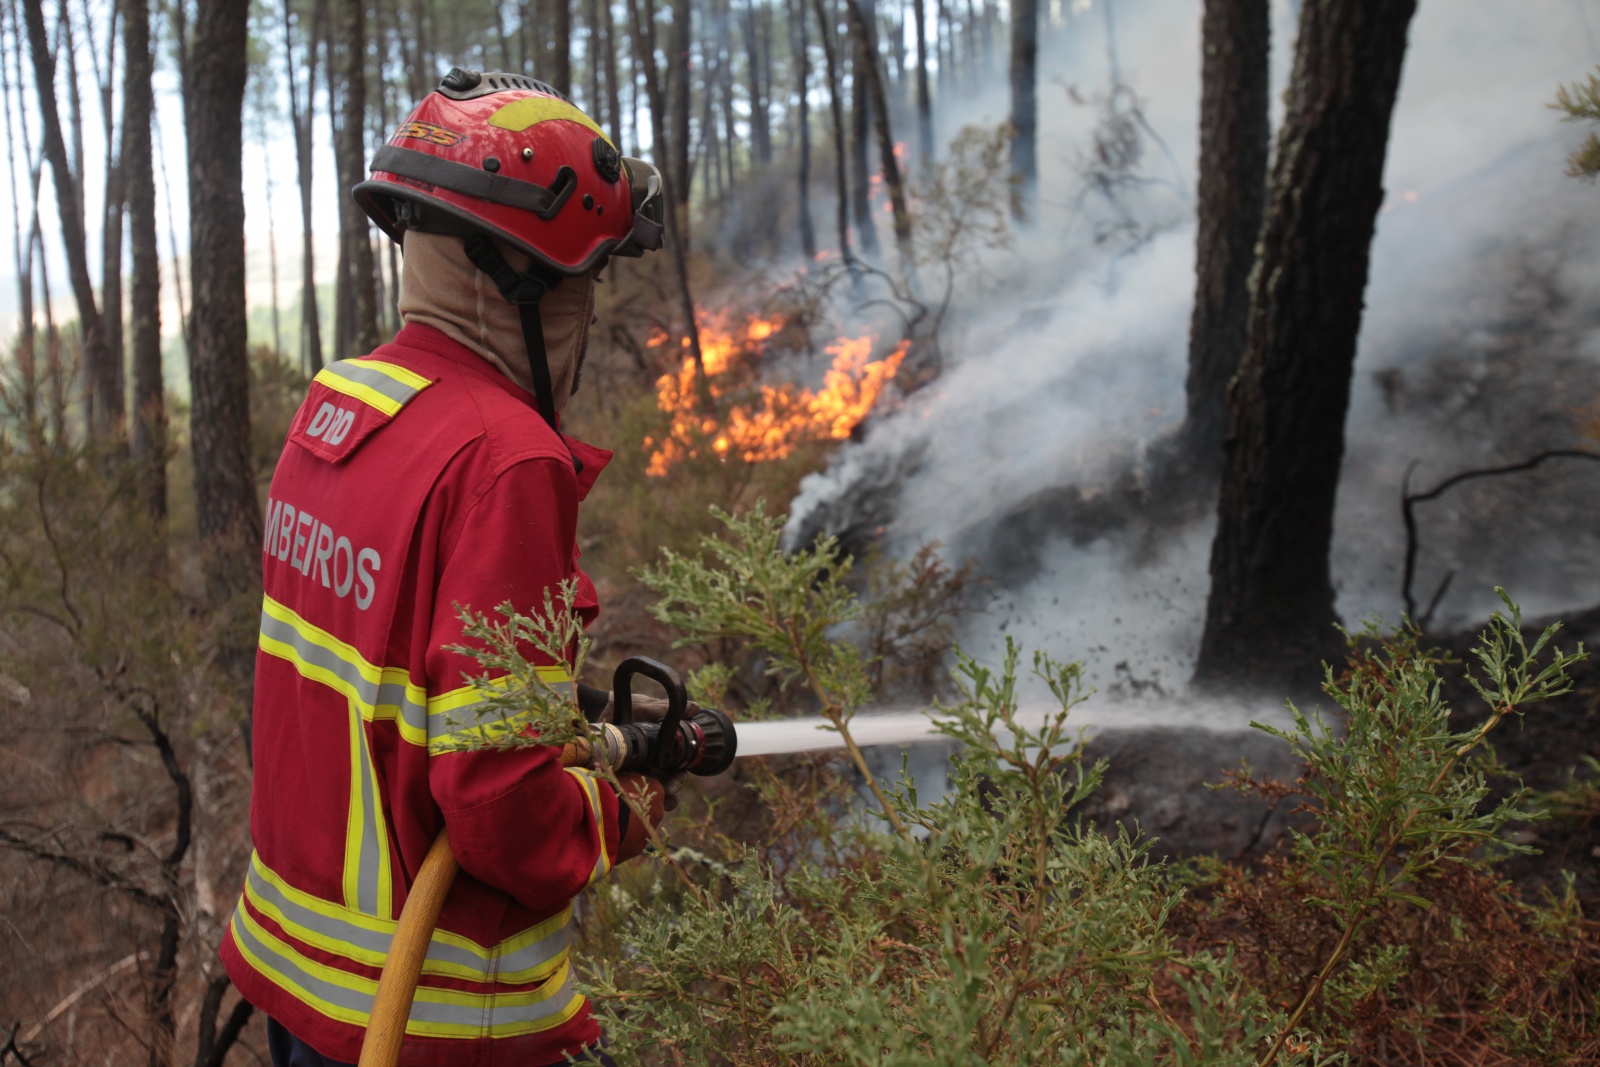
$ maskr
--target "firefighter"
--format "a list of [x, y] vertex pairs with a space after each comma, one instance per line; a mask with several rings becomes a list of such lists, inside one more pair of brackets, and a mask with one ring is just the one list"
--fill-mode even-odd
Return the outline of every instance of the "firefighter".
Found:
[[[497, 751], [440, 751], [452, 725], [472, 721], [477, 661], [450, 649], [462, 640], [457, 604], [487, 613], [506, 601], [530, 611], [564, 580], [577, 579], [579, 612], [588, 623], [598, 611], [593, 586], [577, 566], [576, 511], [611, 454], [560, 433], [560, 413], [579, 383], [597, 272], [614, 256], [638, 256], [661, 245], [662, 181], [652, 165], [620, 156], [601, 128], [557, 92], [529, 78], [454, 69], [373, 156], [371, 179], [354, 190], [361, 207], [404, 251], [399, 335], [366, 357], [332, 363], [318, 374], [292, 424], [269, 491], [263, 542], [264, 594], [256, 673], [251, 829], [255, 851], [221, 953], [239, 992], [267, 1015], [274, 1064], [307, 1067], [356, 1061], [395, 920], [431, 843], [444, 827], [460, 867], [424, 964], [400, 1062], [412, 1065], [607, 1063], [587, 1002], [573, 990], [568, 953], [572, 898], [643, 848], [646, 829], [603, 781], [586, 769], [564, 768], [550, 746]], [[653, 822], [661, 820], [667, 786], [639, 779]], [[585, 712], [598, 716], [608, 695], [579, 687]], [[568, 664], [543, 660], [541, 674], [568, 684]]]

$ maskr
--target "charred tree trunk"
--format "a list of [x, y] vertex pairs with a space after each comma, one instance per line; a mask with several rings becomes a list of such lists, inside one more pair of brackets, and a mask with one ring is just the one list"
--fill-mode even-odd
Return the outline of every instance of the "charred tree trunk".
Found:
[[301, 351], [303, 368], [313, 377], [323, 367], [323, 348], [316, 280], [313, 219], [313, 128], [315, 87], [320, 43], [325, 34], [327, 9], [325, 0], [318, 0], [313, 10], [311, 31], [305, 42], [305, 91], [302, 99], [297, 83], [293, 43], [291, 0], [283, 0], [285, 44], [291, 118], [295, 141], [302, 233]]
[[1012, 0], [1011, 67], [1010, 73], [1012, 104], [1011, 174], [1016, 185], [1014, 192], [1014, 213], [1019, 219], [1024, 217], [1037, 181], [1036, 135], [1037, 131], [1037, 76], [1038, 0]]
[[752, 155], [762, 166], [771, 162], [772, 152], [770, 125], [770, 86], [764, 77], [762, 23], [757, 16], [755, 0], [746, 0], [743, 25], [748, 64]]
[[1302, 9], [1287, 111], [1271, 170], [1258, 261], [1251, 276], [1251, 303], [1244, 356], [1229, 391], [1229, 415], [1218, 523], [1211, 559], [1212, 582], [1196, 674], [1199, 681], [1236, 680], [1263, 685], [1316, 680], [1318, 658], [1337, 650], [1329, 557], [1351, 377], [1390, 127], [1415, 0], [1307, 0]]
[[600, 51], [602, 36], [600, 30], [600, 0], [585, 0], [584, 18], [587, 24], [586, 55], [587, 60], [586, 105], [591, 115], [603, 129], [611, 129], [611, 120], [605, 113], [602, 89], [602, 62]]
[[665, 144], [670, 152], [672, 195], [678, 209], [679, 238], [687, 247], [688, 231], [688, 207], [692, 174], [690, 167], [690, 117], [692, 90], [690, 57], [691, 43], [691, 0], [671, 0], [672, 25], [670, 46], [668, 50], [670, 98], [670, 127]]
[[151, 126], [153, 103], [149, 0], [125, 0], [125, 50], [122, 168], [125, 175], [132, 276], [129, 297], [129, 328], [132, 351], [134, 416], [132, 427], [133, 457], [140, 462], [141, 491], [148, 513], [162, 520], [167, 514], [166, 454], [167, 427], [161, 347], [160, 270], [156, 220], [156, 203]]
[[813, 9], [818, 20], [825, 61], [825, 70], [828, 84], [834, 146], [836, 190], [837, 195], [836, 226], [840, 254], [846, 265], [854, 263], [849, 240], [849, 200], [846, 145], [835, 36], [828, 10], [827, 0], [813, 0]]
[[623, 132], [624, 124], [621, 102], [618, 62], [619, 43], [617, 39], [616, 26], [609, 0], [605, 0], [600, 5], [602, 25], [604, 32], [604, 42], [602, 48], [604, 63], [608, 121], [607, 128], [620, 151], [624, 148]]
[[876, 45], [870, 34], [871, 22], [854, 0], [845, 1], [858, 38], [868, 38], [870, 46], [865, 51], [866, 66], [857, 75], [866, 79], [871, 105], [874, 113], [881, 171], [889, 196], [893, 214], [896, 243], [905, 265], [910, 265], [911, 223], [900, 170], [894, 147], [894, 142], [882, 72], [879, 67]]
[[258, 588], [261, 521], [251, 454], [245, 288], [244, 205], [242, 186], [242, 105], [248, 69], [246, 48], [249, 0], [199, 0], [184, 92], [187, 137], [192, 299], [190, 373], [192, 403], [191, 432], [197, 510], [209, 593], [216, 601]]
[[[126, 447], [126, 373], [124, 365], [123, 304], [123, 247], [126, 193], [115, 119], [115, 101], [116, 35], [121, 14], [120, 8], [113, 4], [107, 39], [106, 65], [99, 86], [105, 143], [105, 191], [102, 220], [102, 320], [105, 332], [106, 368], [107, 379], [97, 403], [104, 411], [104, 418], [120, 449]], [[92, 26], [86, 30], [92, 47], [94, 38]]]
[[[665, 97], [655, 59], [655, 12], [653, 0], [627, 0], [635, 47], [635, 59], [643, 73], [651, 118], [653, 142], [652, 151], [659, 165], [667, 151], [665, 137], [666, 114]], [[709, 394], [693, 298], [688, 276], [687, 254], [678, 225], [679, 213], [669, 209], [665, 214], [665, 242], [673, 266], [681, 313], [685, 319], [685, 329], [700, 388]], [[675, 195], [670, 187], [665, 192], [669, 206]]]
[[1206, 0], [1202, 26], [1202, 79], [1198, 197], [1197, 285], [1190, 330], [1186, 420], [1182, 434], [1182, 453], [1190, 470], [1214, 480], [1221, 466], [1221, 446], [1227, 423], [1227, 388], [1244, 348], [1249, 306], [1248, 282], [1264, 210], [1266, 172], [1269, 150], [1269, 56], [1270, 6], [1268, 0]]
[[797, 94], [796, 118], [798, 141], [798, 210], [801, 247], [808, 260], [816, 256], [816, 241], [809, 196], [810, 174], [810, 139], [808, 89], [809, 73], [808, 38], [807, 30], [808, 20], [803, 0], [790, 0], [791, 32], [794, 45], [794, 60]]
[[866, 256], [876, 255], [879, 246], [871, 207], [869, 145], [870, 129], [874, 119], [869, 88], [869, 71], [874, 67], [872, 42], [862, 30], [863, 23], [856, 5], [863, 0], [840, 0], [845, 9], [851, 47], [851, 87], [850, 160], [852, 206], [858, 240]]
[[339, 352], [340, 357], [367, 354], [379, 345], [375, 283], [375, 265], [367, 217], [348, 192], [361, 181], [365, 170], [366, 62], [367, 39], [364, 1], [354, 0], [336, 5], [341, 14], [344, 65], [343, 76], [342, 119], [337, 143], [341, 237], [350, 320], [347, 350]]
[[[912, 0], [915, 26], [916, 50], [916, 77], [915, 100], [921, 160], [924, 167], [935, 159], [935, 148], [928, 74], [928, 49], [925, 5], [928, 0]], [[1036, 0], [1021, 0], [1026, 3]]]
[[0, 21], [10, 16], [0, 33], [0, 100], [5, 110], [7, 143], [20, 147], [23, 168], [28, 177], [33, 220], [26, 228], [23, 222], [23, 198], [16, 182], [15, 158], [7, 169], [11, 198], [15, 265], [18, 294], [19, 319], [16, 352], [21, 389], [22, 414], [30, 444], [36, 444], [39, 428], [37, 357], [33, 297], [33, 233], [37, 228], [38, 198], [40, 166], [35, 163], [25, 117], [21, 121], [20, 135], [14, 125], [12, 103], [13, 85], [20, 97], [25, 80], [22, 73], [21, 42], [24, 35], [14, 3], [8, 4], [0, 14]]
[[72, 288], [79, 314], [83, 340], [83, 358], [89, 395], [94, 398], [90, 431], [101, 438], [110, 437], [117, 429], [110, 417], [120, 406], [112, 401], [115, 378], [110, 369], [102, 318], [97, 305], [88, 266], [83, 206], [79, 178], [73, 173], [61, 125], [55, 90], [55, 58], [47, 37], [41, 0], [23, 0], [24, 18], [35, 76], [36, 95], [40, 111], [44, 154], [50, 165]]
[[572, 86], [571, 63], [571, 43], [572, 33], [571, 0], [548, 0], [550, 17], [549, 83], [564, 95], [570, 97]]

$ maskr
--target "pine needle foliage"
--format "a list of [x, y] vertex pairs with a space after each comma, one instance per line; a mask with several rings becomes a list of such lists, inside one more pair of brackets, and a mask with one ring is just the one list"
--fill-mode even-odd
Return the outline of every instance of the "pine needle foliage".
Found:
[[[1568, 1063], [1600, 1054], [1600, 934], [1569, 889], [1541, 906], [1516, 899], [1493, 865], [1513, 849], [1510, 825], [1540, 816], [1520, 793], [1498, 800], [1488, 786], [1490, 734], [1507, 720], [1570, 689], [1567, 669], [1585, 654], [1556, 649], [1553, 628], [1532, 636], [1509, 598], [1481, 637], [1469, 679], [1488, 711], [1471, 729], [1452, 729], [1439, 675], [1443, 658], [1421, 646], [1415, 630], [1350, 634], [1348, 665], [1326, 676], [1340, 724], [1298, 711], [1281, 737], [1306, 768], [1295, 785], [1236, 779], [1272, 798], [1306, 798], [1288, 846], [1255, 868], [1220, 862], [1173, 868], [1151, 861], [1148, 841], [1131, 829], [1107, 836], [1085, 825], [1078, 813], [1106, 769], [1085, 759], [1072, 712], [1083, 696], [1080, 669], [1035, 652], [1028, 661], [1013, 642], [995, 666], [957, 654], [950, 700], [932, 709], [940, 732], [957, 744], [948, 791], [924, 800], [910, 779], [878, 783], [849, 735], [854, 715], [871, 696], [875, 655], [850, 641], [864, 614], [832, 541], [788, 556], [777, 549], [782, 522], [759, 507], [744, 515], [715, 514], [723, 529], [692, 556], [670, 552], [639, 576], [660, 597], [656, 613], [683, 641], [755, 655], [781, 684], [807, 693], [843, 740], [882, 818], [858, 817], [850, 781], [821, 763], [790, 779], [769, 760], [741, 761], [738, 777], [770, 814], [765, 824], [722, 822], [715, 797], [656, 844], [661, 865], [629, 864], [580, 908], [588, 991], [620, 1062], [813, 1065], [1162, 1065], [1204, 1067], [1434, 1062], [1431, 1049], [1473, 1062]], [[474, 634], [501, 656], [527, 634], [481, 623]], [[1049, 693], [1046, 713], [1019, 711], [1022, 691]], [[725, 688], [728, 673], [700, 674], [710, 688]]]
[[[1585, 81], [1559, 86], [1553, 107], [1562, 113], [1567, 121], [1600, 123], [1600, 76], [1592, 72]], [[1600, 173], [1600, 134], [1592, 130], [1569, 156], [1568, 175], [1592, 182]]]

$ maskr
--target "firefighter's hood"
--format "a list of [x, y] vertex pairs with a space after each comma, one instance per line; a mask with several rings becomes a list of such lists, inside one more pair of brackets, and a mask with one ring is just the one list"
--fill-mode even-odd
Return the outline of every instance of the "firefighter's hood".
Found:
[[[533, 393], [518, 309], [505, 301], [492, 280], [468, 261], [460, 237], [411, 231], [406, 234], [398, 310], [405, 321], [434, 327], [491, 363], [529, 393]], [[567, 278], [543, 297], [540, 306], [555, 407], [561, 411], [571, 395], [594, 307], [594, 280], [588, 275]], [[508, 264], [519, 271], [528, 268], [528, 257], [501, 242], [496, 243]]]

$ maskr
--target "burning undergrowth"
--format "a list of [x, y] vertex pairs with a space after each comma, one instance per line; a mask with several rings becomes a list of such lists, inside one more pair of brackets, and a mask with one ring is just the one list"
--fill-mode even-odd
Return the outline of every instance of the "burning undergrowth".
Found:
[[[644, 439], [650, 455], [647, 473], [660, 478], [682, 459], [708, 454], [762, 463], [787, 457], [807, 441], [847, 439], [870, 413], [897, 372], [910, 346], [904, 340], [884, 354], [873, 333], [838, 337], [822, 349], [832, 359], [819, 386], [813, 389], [790, 381], [773, 381], [774, 374], [811, 346], [802, 326], [790, 326], [786, 317], [721, 309], [696, 313], [702, 359], [698, 367], [686, 336], [680, 343], [685, 352], [675, 368], [656, 380], [657, 407], [671, 422], [665, 433]], [[656, 331], [646, 345], [657, 350], [672, 339], [665, 331]]]

